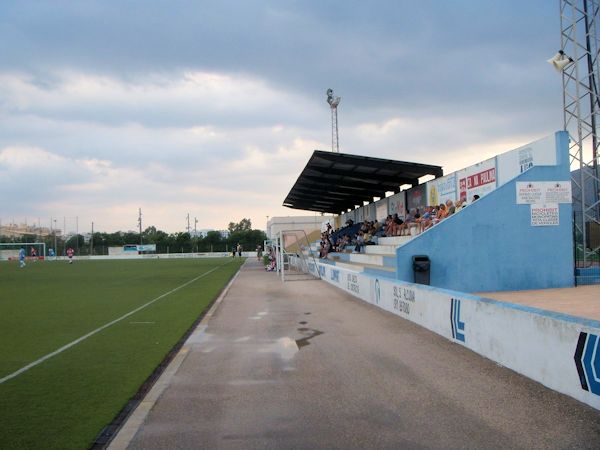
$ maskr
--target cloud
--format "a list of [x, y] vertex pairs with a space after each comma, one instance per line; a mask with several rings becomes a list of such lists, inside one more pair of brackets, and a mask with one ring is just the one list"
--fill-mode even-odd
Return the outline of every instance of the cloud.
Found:
[[203, 227], [224, 228], [229, 221], [249, 217], [261, 224], [267, 216], [307, 213], [284, 208], [280, 205], [314, 149], [330, 149], [330, 112], [325, 100], [325, 90], [330, 87], [343, 98], [338, 111], [341, 152], [443, 165], [447, 172], [551, 133], [561, 126], [560, 81], [543, 61], [557, 50], [558, 13], [543, 0], [525, 3], [459, 0], [451, 4], [428, 0], [416, 3], [387, 1], [370, 4], [356, 1], [250, 2], [225, 1], [219, 2], [175, 0], [168, 4], [152, 1], [122, 3], [108, 0], [75, 3], [61, 0], [50, 2], [3, 2], [0, 7], [0, 147], [0, 197], [11, 199], [3, 204], [0, 216], [79, 216], [108, 230], [134, 227], [138, 208], [143, 207], [145, 219], [170, 231], [183, 229], [183, 218], [189, 213], [201, 217]]

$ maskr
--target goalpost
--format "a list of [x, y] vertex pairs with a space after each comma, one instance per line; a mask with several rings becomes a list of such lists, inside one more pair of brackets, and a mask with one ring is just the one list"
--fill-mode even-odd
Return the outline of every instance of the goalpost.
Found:
[[33, 257], [32, 252], [33, 248], [35, 251], [35, 259], [45, 260], [46, 254], [46, 244], [42, 242], [35, 242], [31, 243], [0, 243], [0, 261], [5, 261], [18, 260], [20, 248], [25, 248], [26, 258], [30, 259]]

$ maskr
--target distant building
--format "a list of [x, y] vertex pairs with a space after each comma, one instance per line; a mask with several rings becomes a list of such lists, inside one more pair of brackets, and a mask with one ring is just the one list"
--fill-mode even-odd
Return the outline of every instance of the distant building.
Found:
[[24, 224], [9, 223], [5, 225], [4, 224], [0, 225], [0, 235], [10, 237], [20, 237], [24, 235], [34, 235], [42, 237], [49, 236], [53, 236], [55, 232], [58, 237], [62, 237], [62, 230], [58, 229], [54, 230], [46, 227], [42, 227]]

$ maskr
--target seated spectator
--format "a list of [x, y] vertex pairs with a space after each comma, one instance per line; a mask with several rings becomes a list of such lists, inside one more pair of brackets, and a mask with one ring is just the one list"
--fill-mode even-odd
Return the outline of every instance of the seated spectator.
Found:
[[392, 236], [394, 227], [392, 215], [388, 215], [384, 223], [384, 235], [387, 236]]
[[321, 243], [320, 258], [326, 258], [332, 247], [331, 240], [330, 242], [329, 235], [325, 232], [321, 234]]
[[419, 225], [419, 227], [420, 233], [431, 226], [432, 216], [432, 212], [433, 208], [430, 206], [426, 206], [423, 214], [417, 221]]
[[410, 226], [415, 223], [415, 216], [418, 212], [414, 209], [413, 209], [409, 211], [408, 211], [403, 222], [398, 226], [398, 230], [397, 235], [401, 236], [410, 232]]
[[455, 208], [454, 204], [452, 200], [448, 199], [445, 204], [446, 205], [447, 215], [448, 216], [449, 216], [455, 213]]
[[455, 208], [455, 212], [462, 210], [465, 205], [464, 204], [465, 202], [461, 199], [460, 199], [456, 201]]
[[439, 222], [448, 216], [448, 212], [445, 204], [440, 204], [438, 208], [438, 211], [436, 215], [436, 220], [434, 221], [434, 225], [435, 224]]
[[361, 253], [362, 249], [363, 248], [365, 244], [364, 233], [361, 231], [359, 231], [355, 238], [355, 247], [354, 251], [358, 253]]

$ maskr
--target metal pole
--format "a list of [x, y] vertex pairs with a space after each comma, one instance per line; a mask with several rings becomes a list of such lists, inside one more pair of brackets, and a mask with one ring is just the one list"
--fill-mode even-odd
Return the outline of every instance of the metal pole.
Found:
[[93, 244], [94, 224], [93, 220], [92, 222], [91, 225], [91, 229], [90, 246], [90, 256], [93, 255], [94, 251]]
[[79, 243], [78, 234], [78, 216], [76, 216], [76, 254], [79, 255], [79, 250], [78, 241]]
[[57, 260], [58, 256], [57, 240], [56, 231], [56, 219], [54, 219], [54, 238], [55, 256], [55, 260]]

